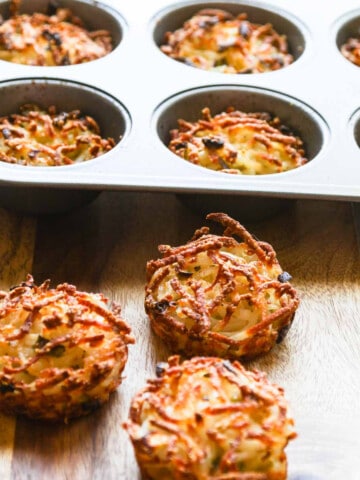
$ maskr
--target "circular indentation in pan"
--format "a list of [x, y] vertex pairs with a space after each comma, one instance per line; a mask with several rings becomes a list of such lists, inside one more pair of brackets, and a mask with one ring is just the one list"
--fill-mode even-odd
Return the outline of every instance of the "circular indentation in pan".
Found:
[[[23, 78], [0, 82], [0, 95], [3, 100], [0, 105], [0, 116], [6, 116], [18, 112], [20, 107], [25, 104], [35, 104], [44, 109], [54, 105], [58, 112], [77, 110], [94, 118], [98, 124], [103, 138], [112, 137], [118, 145], [129, 133], [131, 126], [130, 115], [120, 101], [105, 92], [82, 83], [66, 80], [47, 78]], [[76, 164], [64, 166], [38, 167], [15, 165], [0, 161], [0, 169], [14, 170], [13, 183], [3, 184], [0, 190], [0, 203], [8, 208], [35, 213], [49, 213], [66, 210], [89, 200], [94, 197], [93, 192], [82, 190], [75, 190], [73, 185], [76, 181], [76, 168], [73, 177], [69, 176], [68, 185], [58, 185], [53, 182], [50, 188], [47, 183], [47, 172], [54, 172], [64, 169], [71, 170], [81, 164]], [[27, 181], [27, 175], [28, 169], [36, 169], [43, 175], [44, 183], [37, 186]], [[95, 161], [101, 161], [106, 155], [82, 162], [82, 166]], [[115, 145], [114, 150], [119, 146]], [[23, 199], [27, 199], [25, 204]]]
[[[358, 9], [353, 11], [348, 12], [339, 19], [336, 24], [336, 43], [337, 47], [342, 54], [344, 58], [350, 62], [351, 50], [352, 48], [350, 44], [346, 57], [342, 52], [342, 48], [350, 39], [354, 39], [358, 41], [358, 45], [360, 48], [360, 10]], [[357, 61], [360, 62], [360, 55], [357, 55]], [[360, 64], [352, 62], [357, 66], [360, 66]]]
[[[58, 112], [68, 112], [78, 109], [82, 114], [92, 116], [99, 125], [101, 134], [105, 138], [112, 137], [116, 144], [125, 137], [130, 129], [130, 117], [126, 109], [119, 100], [103, 91], [85, 84], [73, 81], [51, 78], [22, 78], [0, 82], [0, 95], [3, 100], [0, 105], [0, 117], [18, 113], [21, 106], [28, 104], [34, 104], [45, 110], [54, 105]], [[48, 167], [52, 168], [62, 168], [60, 167]]]
[[[183, 119], [190, 122], [196, 122], [201, 116], [202, 108], [209, 107], [212, 115], [223, 112], [230, 106], [238, 110], [246, 112], [266, 112], [280, 118], [282, 124], [286, 126], [303, 140], [305, 153], [308, 160], [314, 159], [323, 147], [328, 131], [326, 123], [318, 113], [306, 104], [292, 97], [271, 90], [248, 86], [232, 85], [217, 85], [209, 87], [202, 87], [182, 92], [164, 101], [157, 109], [154, 116], [155, 128], [158, 136], [164, 145], [168, 146], [170, 139], [170, 130], [178, 128], [178, 119]], [[220, 171], [215, 173], [223, 175]]]
[[215, 1], [213, 2], [192, 2], [178, 3], [168, 7], [157, 13], [153, 19], [153, 38], [155, 43], [159, 47], [163, 44], [166, 32], [171, 32], [182, 27], [185, 21], [202, 9], [221, 9], [227, 11], [235, 16], [241, 13], [246, 13], [249, 21], [253, 23], [262, 24], [270, 23], [277, 32], [281, 35], [285, 35], [288, 43], [289, 53], [293, 55], [295, 61], [301, 56], [305, 49], [306, 45], [306, 29], [296, 17], [276, 7], [256, 2], [234, 2], [236, 1], [220, 2]]
[[[108, 6], [97, 1], [85, 0], [21, 0], [19, 13], [32, 14], [36, 12], [50, 15], [54, 13], [57, 8], [63, 8], [70, 9], [73, 14], [80, 18], [85, 28], [91, 32], [99, 30], [105, 30], [110, 33], [112, 40], [112, 46], [113, 50], [119, 45], [123, 37], [126, 23], [122, 16], [115, 10]], [[0, 0], [0, 15], [5, 20], [10, 17], [10, 7], [11, 1], [7, 0]]]
[[[201, 110], [205, 107], [210, 107], [212, 114], [223, 112], [230, 105], [240, 110], [248, 112], [268, 112], [273, 115], [279, 116], [283, 124], [287, 125], [303, 139], [308, 160], [313, 160], [324, 147], [329, 135], [327, 124], [319, 114], [310, 107], [299, 100], [275, 91], [248, 86], [232, 85], [216, 85], [209, 87], [202, 87], [182, 92], [171, 97], [164, 101], [156, 110], [153, 117], [153, 126], [160, 140], [166, 148], [170, 140], [170, 130], [178, 127], [178, 118], [195, 121], [199, 118]], [[242, 194], [239, 186], [239, 194], [195, 193], [180, 194], [179, 199], [187, 207], [203, 214], [213, 211], [224, 211], [242, 221], [252, 222], [271, 217], [283, 210], [293, 206], [294, 201], [281, 194], [281, 187], [279, 187], [279, 195], [266, 196], [247, 194]], [[192, 167], [198, 171], [207, 172], [211, 175], [221, 175], [233, 179], [245, 180], [246, 175], [235, 176], [209, 170], [189, 163], [190, 168]], [[169, 170], [171, 170], [171, 160], [183, 161], [169, 150]], [[275, 179], [278, 175], [295, 174], [296, 170], [279, 174], [272, 174], [267, 176]], [[255, 176], [251, 174], [251, 182], [256, 182], [262, 175]]]

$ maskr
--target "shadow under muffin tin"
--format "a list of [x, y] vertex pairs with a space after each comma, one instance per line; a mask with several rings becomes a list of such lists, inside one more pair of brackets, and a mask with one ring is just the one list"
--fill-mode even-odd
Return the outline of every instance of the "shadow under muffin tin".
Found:
[[[41, 188], [41, 202], [51, 195], [54, 199], [61, 188], [62, 202], [69, 192], [69, 206], [72, 206], [71, 192], [79, 196], [83, 192], [85, 202], [91, 192], [110, 190], [168, 191], [176, 193], [236, 196], [287, 198], [318, 198], [359, 201], [360, 197], [360, 69], [344, 58], [340, 52], [341, 44], [349, 37], [360, 33], [360, 11], [354, 0], [345, 0], [339, 5], [330, 4], [315, 15], [313, 2], [276, 0], [269, 2], [190, 2], [174, 3], [158, 0], [146, 3], [130, 2], [120, 5], [114, 0], [95, 2], [88, 0], [58, 0], [57, 5], [69, 8], [81, 17], [90, 30], [109, 29], [114, 39], [114, 50], [104, 57], [84, 64], [54, 67], [33, 67], [1, 61], [0, 77], [1, 115], [14, 114], [22, 103], [38, 103], [42, 106], [55, 105], [58, 110], [77, 107], [97, 120], [104, 134], [113, 136], [117, 144], [113, 150], [98, 158], [82, 163], [58, 167], [32, 167], [0, 163], [1, 203], [9, 207], [19, 208], [19, 192], [35, 193]], [[302, 138], [309, 163], [288, 172], [265, 175], [231, 175], [202, 168], [185, 161], [167, 149], [170, 130], [176, 128], [178, 118], [193, 121], [200, 118], [203, 107], [209, 107], [213, 115], [231, 106], [247, 112], [269, 112]], [[172, 59], [159, 50], [165, 33], [180, 27], [186, 20], [203, 8], [220, 8], [236, 15], [245, 11], [250, 22], [271, 23], [278, 33], [286, 35], [294, 63], [274, 72], [251, 74], [228, 74], [201, 70]], [[24, 11], [46, 11], [49, 0], [23, 0]], [[9, 1], [0, 1], [0, 12], [5, 19], [8, 15]]]

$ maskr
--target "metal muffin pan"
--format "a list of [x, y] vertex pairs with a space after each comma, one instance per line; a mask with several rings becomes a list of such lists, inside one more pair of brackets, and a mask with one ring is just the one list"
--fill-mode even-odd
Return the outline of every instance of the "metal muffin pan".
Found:
[[[359, 120], [360, 96], [360, 69], [344, 58], [339, 51], [339, 41], [360, 28], [360, 12], [354, 0], [334, 1], [320, 11], [310, 0], [295, 0], [289, 4], [284, 0], [261, 1], [191, 2], [173, 3], [163, 0], [141, 3], [136, 1], [119, 4], [116, 0], [56, 0], [57, 5], [72, 8], [91, 29], [106, 28], [114, 33], [114, 50], [103, 58], [80, 65], [53, 67], [32, 67], [0, 61], [0, 86], [1, 110], [8, 112], [15, 103], [6, 93], [12, 80], [34, 86], [31, 90], [36, 100], [40, 83], [50, 91], [58, 78], [62, 87], [52, 99], [59, 109], [66, 109], [68, 93], [76, 83], [79, 94], [72, 99], [87, 113], [93, 114], [107, 133], [107, 123], [118, 118], [106, 111], [96, 95], [100, 92], [121, 105], [118, 132], [122, 138], [113, 150], [94, 160], [64, 167], [24, 167], [0, 162], [0, 203], [15, 207], [21, 191], [30, 196], [42, 191], [41, 203], [50, 192], [56, 199], [56, 191], [61, 188], [62, 203], [67, 192], [118, 190], [167, 191], [182, 194], [212, 196], [238, 199], [243, 196], [279, 199], [314, 198], [360, 201], [360, 124]], [[202, 107], [210, 106], [212, 113], [231, 104], [243, 110], [270, 111], [302, 136], [310, 162], [300, 168], [279, 174], [255, 176], [230, 175], [195, 166], [181, 159], [167, 149], [168, 128], [176, 127], [177, 118], [199, 117]], [[164, 31], [182, 26], [183, 20], [202, 8], [222, 8], [235, 13], [246, 12], [250, 21], [261, 22], [271, 21], [279, 33], [287, 34], [291, 52], [295, 58], [294, 63], [275, 72], [237, 75], [203, 71], [167, 57], [159, 48]], [[45, 0], [23, 0], [25, 10], [30, 11], [39, 7], [44, 11], [55, 4]], [[0, 1], [0, 12], [6, 13], [9, 2]], [[83, 91], [95, 93], [94, 101], [88, 95], [83, 103]]]

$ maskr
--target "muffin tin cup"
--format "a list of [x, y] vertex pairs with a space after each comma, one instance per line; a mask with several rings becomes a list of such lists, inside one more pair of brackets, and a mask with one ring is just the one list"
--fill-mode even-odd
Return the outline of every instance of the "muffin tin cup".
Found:
[[[112, 8], [108, 5], [97, 1], [85, 0], [21, 0], [19, 8], [19, 14], [31, 14], [36, 12], [48, 15], [54, 14], [57, 8], [70, 8], [71, 12], [80, 18], [89, 31], [102, 30], [107, 30], [111, 35], [112, 39], [113, 49], [117, 48], [123, 37], [126, 26], [126, 22], [117, 10]], [[0, 15], [5, 20], [10, 17], [10, 0], [0, 0]]]
[[[328, 128], [323, 119], [311, 108], [295, 99], [275, 91], [253, 87], [238, 85], [218, 85], [193, 89], [176, 95], [166, 100], [157, 108], [153, 118], [153, 128], [166, 149], [170, 141], [169, 131], [178, 127], [177, 119], [183, 119], [193, 122], [201, 118], [201, 112], [204, 107], [209, 107], [213, 116], [231, 107], [244, 112], [266, 112], [279, 117], [288, 128], [303, 139], [307, 158], [309, 162], [316, 161], [316, 157], [326, 143], [328, 135]], [[245, 195], [241, 196], [231, 195], [196, 194], [182, 194], [178, 196], [181, 202], [191, 208], [204, 214], [209, 211], [225, 211], [232, 215], [247, 221], [263, 219], [274, 215], [294, 202], [261, 196]], [[255, 182], [264, 176], [244, 175], [239, 180], [246, 183], [250, 179]], [[189, 163], [195, 174], [199, 169], [204, 170], [206, 168]], [[221, 178], [229, 174], [216, 171], [211, 171], [213, 175]], [[286, 175], [293, 171], [264, 175], [266, 177]], [[174, 157], [172, 161], [189, 162], [171, 152]], [[306, 168], [306, 165], [298, 168]]]
[[[156, 132], [166, 147], [170, 140], [170, 131], [178, 127], [178, 118], [191, 122], [197, 121], [201, 116], [201, 112], [204, 107], [209, 107], [211, 114], [215, 115], [224, 111], [229, 107], [233, 107], [237, 110], [249, 113], [254, 112], [265, 112], [274, 117], [279, 117], [282, 123], [303, 140], [306, 156], [309, 161], [313, 160], [324, 146], [328, 132], [328, 128], [322, 117], [309, 106], [294, 98], [273, 90], [241, 85], [213, 85], [194, 89], [180, 93], [164, 101], [157, 109], [153, 119]], [[278, 174], [270, 174], [276, 176], [288, 173], [283, 172]], [[215, 172], [223, 177], [223, 172]]]
[[[360, 70], [341, 56], [337, 43], [342, 27], [358, 15], [355, 0], [344, 0], [341, 5], [329, 5], [323, 14], [314, 15], [314, 7], [309, 0], [288, 3], [283, 0], [264, 2], [194, 2], [170, 3], [166, 0], [157, 0], [141, 5], [133, 2], [120, 5], [114, 0], [105, 0], [101, 3], [88, 0], [57, 0], [58, 5], [73, 8], [93, 28], [115, 29], [114, 50], [103, 58], [85, 64], [62, 67], [34, 67], [0, 62], [0, 94], [3, 110], [9, 112], [11, 104], [2, 90], [9, 80], [21, 82], [30, 78], [40, 82], [50, 79], [79, 84], [79, 91], [92, 89], [120, 104], [119, 131], [122, 138], [115, 148], [101, 158], [68, 167], [21, 167], [0, 162], [0, 183], [10, 191], [14, 188], [14, 202], [18, 188], [35, 189], [103, 190], [164, 191], [182, 195], [204, 196], [204, 206], [211, 196], [225, 200], [225, 206], [237, 205], [247, 199], [274, 199], [274, 203], [301, 198], [313, 198], [360, 201], [359, 147], [351, 118], [360, 106], [358, 82]], [[202, 108], [209, 106], [213, 113], [231, 104], [240, 109], [272, 112], [302, 136], [310, 161], [302, 167], [282, 173], [267, 175], [229, 175], [195, 166], [174, 155], [166, 146], [167, 128], [176, 126], [177, 116], [184, 118], [189, 113], [198, 117]], [[274, 72], [238, 75], [204, 71], [173, 60], [160, 51], [161, 37], [167, 29], [178, 27], [185, 17], [202, 8], [223, 8], [235, 13], [246, 12], [253, 22], [270, 21], [279, 32], [286, 34], [295, 60], [292, 64]], [[103, 114], [103, 107], [95, 100], [93, 114], [107, 131], [112, 115]], [[24, 9], [40, 5], [46, 9], [50, 2], [24, 0]], [[96, 8], [105, 12], [108, 23], [96, 24], [101, 17]], [[79, 107], [91, 106], [93, 102], [89, 99]], [[114, 126], [109, 129], [115, 137], [119, 134]], [[6, 195], [6, 206], [11, 205], [10, 195]]]
[[[20, 106], [28, 104], [33, 104], [45, 110], [54, 105], [58, 113], [63, 111], [68, 112], [79, 109], [81, 113], [92, 116], [98, 123], [102, 136], [106, 138], [110, 137], [114, 139], [116, 143], [111, 155], [115, 155], [120, 143], [125, 139], [131, 128], [131, 122], [129, 114], [124, 106], [117, 99], [102, 91], [85, 84], [67, 80], [51, 78], [22, 78], [0, 82], [0, 97], [6, 99], [0, 106], [0, 116], [4, 116], [19, 112]], [[0, 189], [0, 201], [3, 206], [22, 212], [42, 214], [62, 212], [83, 205], [96, 197], [98, 193], [92, 189], [77, 189], [72, 186], [72, 178], [76, 179], [78, 167], [82, 168], [86, 162], [104, 162], [108, 153], [85, 162], [53, 167], [24, 166], [4, 163], [3, 168], [14, 173], [14, 182], [20, 181], [18, 186], [2, 183]], [[55, 174], [63, 170], [67, 171], [68, 182], [55, 184], [53, 189], [47, 186], [47, 173], [49, 169]], [[33, 186], [26, 181], [26, 177], [32, 170], [43, 176], [43, 182], [37, 186]]]
[[[209, 9], [213, 8], [227, 11], [236, 17], [239, 13], [245, 13], [247, 16], [247, 20], [260, 25], [270, 23], [279, 34], [286, 36], [289, 50], [295, 61], [303, 54], [306, 44], [306, 38], [308, 34], [306, 28], [298, 18], [282, 9], [278, 9], [274, 10], [269, 4], [244, 1], [239, 2], [235, 1], [220, 2], [216, 1], [211, 2], [190, 2], [188, 1], [169, 6], [157, 13], [152, 20], [154, 26], [153, 31], [153, 39], [158, 48], [163, 44], [166, 32], [170, 31], [174, 31], [182, 27], [184, 22], [203, 9]], [[174, 60], [169, 58], [170, 62]]]

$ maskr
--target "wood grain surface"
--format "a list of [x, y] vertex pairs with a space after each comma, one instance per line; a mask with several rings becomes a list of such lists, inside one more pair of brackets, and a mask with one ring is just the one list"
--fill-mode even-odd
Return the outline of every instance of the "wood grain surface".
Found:
[[[130, 442], [121, 424], [126, 419], [131, 398], [149, 377], [153, 377], [156, 362], [166, 359], [170, 351], [151, 333], [143, 305], [146, 261], [158, 256], [157, 245], [162, 244], [178, 245], [188, 240], [196, 228], [206, 224], [203, 213], [196, 212], [183, 205], [177, 196], [168, 194], [102, 192], [92, 204], [66, 214], [35, 218], [0, 210], [0, 288], [6, 289], [24, 279], [27, 272], [32, 272], [37, 284], [50, 277], [53, 286], [65, 281], [76, 285], [79, 289], [102, 293], [121, 303], [123, 316], [131, 326], [137, 342], [131, 346], [123, 382], [108, 404], [89, 416], [65, 425], [50, 425], [23, 419], [0, 416], [0, 480], [133, 480], [140, 478]], [[295, 419], [298, 436], [287, 449], [289, 461], [289, 480], [360, 480], [360, 303], [359, 255], [350, 203], [307, 201], [296, 201], [291, 207], [266, 220], [249, 222], [241, 222], [259, 238], [272, 244], [284, 269], [290, 272], [302, 302], [286, 340], [270, 353], [246, 365], [266, 371], [270, 379], [284, 386]]]

